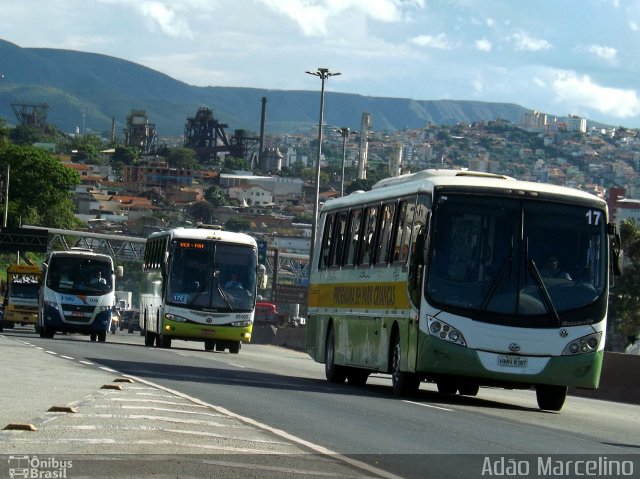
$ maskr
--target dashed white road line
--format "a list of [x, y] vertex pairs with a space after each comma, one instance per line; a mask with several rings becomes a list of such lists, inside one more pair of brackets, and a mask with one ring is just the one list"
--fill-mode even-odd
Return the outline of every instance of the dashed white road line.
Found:
[[403, 400], [403, 402], [420, 406], [449, 412], [455, 412], [455, 410], [453, 409], [443, 407], [439, 406], [433, 406], [435, 405], [421, 403], [407, 400]]

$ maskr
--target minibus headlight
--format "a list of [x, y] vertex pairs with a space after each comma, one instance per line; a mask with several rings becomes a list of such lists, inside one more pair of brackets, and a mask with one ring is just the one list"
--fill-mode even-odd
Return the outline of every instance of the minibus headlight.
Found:
[[174, 314], [166, 313], [165, 315], [165, 319], [177, 322], [186, 322], [187, 320], [186, 318], [179, 316], [178, 316]]
[[251, 321], [247, 320], [242, 320], [244, 321], [237, 321], [229, 323], [230, 326], [237, 327], [249, 327], [247, 326], [251, 325]]

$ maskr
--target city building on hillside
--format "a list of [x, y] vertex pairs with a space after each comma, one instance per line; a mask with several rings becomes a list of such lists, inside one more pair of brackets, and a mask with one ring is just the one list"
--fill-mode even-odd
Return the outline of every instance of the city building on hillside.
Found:
[[194, 173], [191, 169], [173, 168], [160, 164], [150, 164], [146, 166], [125, 166], [123, 177], [124, 182], [130, 184], [137, 184], [143, 190], [149, 187], [162, 187], [164, 188], [172, 186], [191, 186], [193, 182]]
[[238, 201], [240, 205], [255, 206], [270, 206], [274, 204], [272, 192], [260, 186], [256, 185], [243, 184], [228, 188], [227, 193], [229, 198]]
[[235, 186], [244, 185], [254, 185], [259, 186], [271, 192], [274, 198], [279, 197], [301, 196], [305, 182], [301, 179], [297, 178], [273, 176], [264, 176], [244, 175], [226, 174], [222, 173], [220, 176], [220, 188], [227, 189]]

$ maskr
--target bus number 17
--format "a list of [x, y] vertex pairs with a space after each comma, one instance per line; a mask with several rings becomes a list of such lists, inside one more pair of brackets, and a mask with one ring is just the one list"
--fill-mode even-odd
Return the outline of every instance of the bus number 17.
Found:
[[599, 225], [602, 213], [601, 211], [593, 210], [589, 210], [586, 214], [587, 220], [589, 225], [599, 226], [597, 225]]

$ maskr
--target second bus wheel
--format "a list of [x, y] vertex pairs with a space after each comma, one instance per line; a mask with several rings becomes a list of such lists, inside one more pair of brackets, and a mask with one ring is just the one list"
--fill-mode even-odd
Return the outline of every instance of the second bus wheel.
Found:
[[347, 372], [344, 366], [336, 365], [335, 362], [335, 334], [332, 326], [330, 326], [327, 336], [325, 354], [325, 373], [326, 379], [330, 382], [339, 384], [344, 383], [347, 377]]

